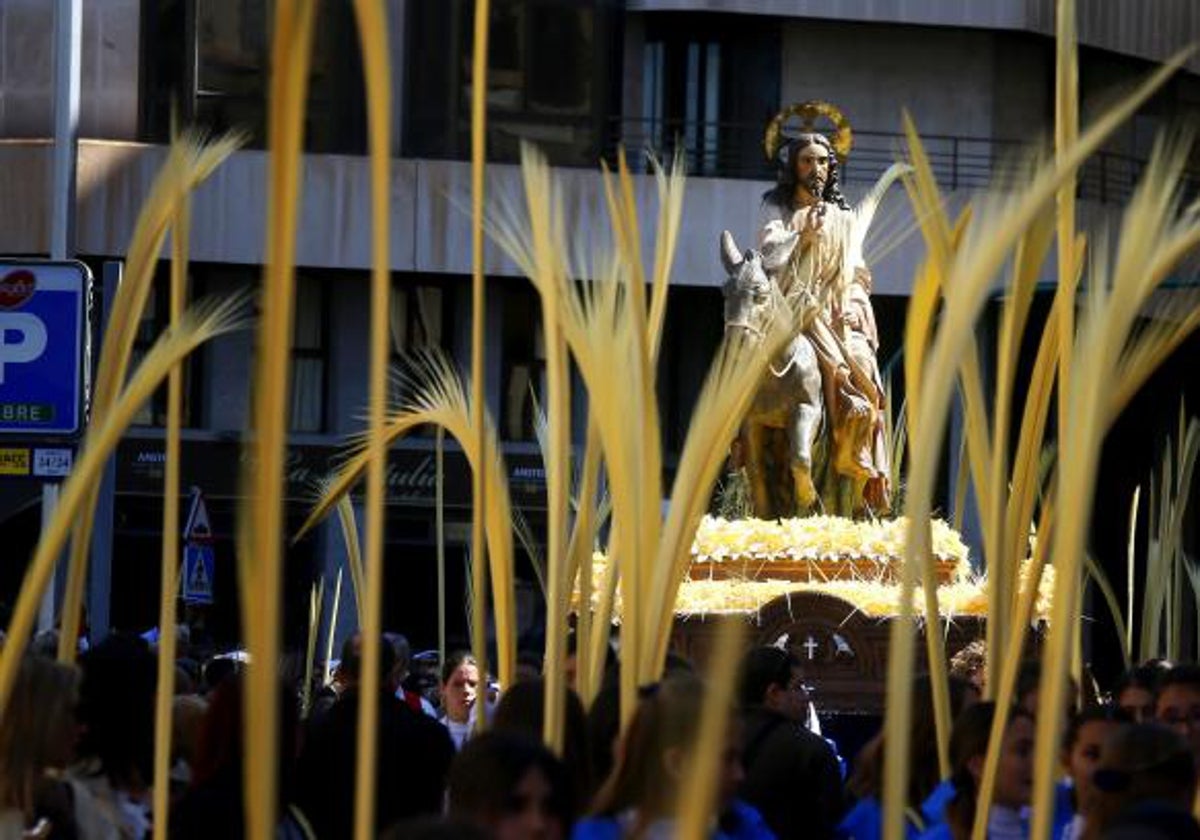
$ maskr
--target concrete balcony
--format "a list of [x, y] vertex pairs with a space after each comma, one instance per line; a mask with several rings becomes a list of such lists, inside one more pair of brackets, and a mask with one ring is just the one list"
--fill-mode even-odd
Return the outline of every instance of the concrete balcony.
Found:
[[[471, 271], [469, 200], [470, 165], [466, 162], [401, 159], [392, 162], [390, 233], [393, 271], [465, 275]], [[369, 159], [360, 156], [306, 155], [303, 164], [303, 204], [297, 248], [297, 264], [312, 268], [368, 268], [370, 264]], [[125, 254], [143, 201], [166, 154], [162, 146], [86, 140], [80, 144], [77, 253], [115, 258]], [[267, 213], [265, 152], [238, 151], [194, 195], [191, 255], [197, 261], [254, 265], [262, 262]], [[772, 182], [747, 172], [751, 177], [691, 177], [688, 184], [672, 282], [692, 286], [719, 286], [725, 279], [716, 256], [719, 233], [729, 228], [744, 248], [753, 242], [762, 196]], [[0, 141], [0, 190], [7, 198], [0, 208], [0, 254], [35, 255], [47, 252], [50, 145], [45, 141]], [[904, 190], [895, 187], [881, 207], [867, 249], [879, 293], [906, 295], [923, 249]], [[992, 181], [1005, 184], [1005, 150], [981, 140], [979, 148], [963, 138], [930, 138], [931, 157], [952, 213]], [[584, 254], [609, 240], [603, 187], [598, 170], [558, 169], [567, 228]], [[1080, 218], [1084, 227], [1112, 217], [1135, 183], [1141, 162], [1098, 158], [1084, 172]], [[897, 155], [882, 149], [899, 149], [898, 138], [882, 138], [870, 155], [866, 143], [847, 169], [846, 194], [854, 202]], [[506, 201], [518, 207], [524, 203], [519, 168], [508, 163], [488, 166], [488, 202]], [[657, 204], [654, 177], [638, 173], [635, 182], [646, 259], [653, 255]], [[495, 276], [516, 276], [520, 273], [492, 242], [485, 245], [485, 272]]]
[[[746, 13], [792, 18], [1016, 31], [1053, 36], [1055, 0], [877, 0], [844, 0], [835, 4], [822, 0], [628, 0], [627, 7], [630, 12], [695, 12]], [[1079, 0], [1077, 7], [1077, 29], [1080, 44], [1159, 62], [1200, 38], [1200, 7], [1192, 0], [1159, 0], [1134, 4], [1126, 0]], [[1194, 72], [1200, 72], [1200, 58], [1193, 57], [1186, 66]]]

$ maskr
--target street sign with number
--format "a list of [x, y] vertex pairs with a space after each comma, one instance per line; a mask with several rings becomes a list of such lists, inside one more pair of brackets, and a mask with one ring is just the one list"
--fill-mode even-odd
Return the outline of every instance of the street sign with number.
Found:
[[73, 436], [80, 432], [83, 420], [83, 396], [87, 370], [88, 330], [88, 297], [92, 278], [87, 266], [77, 262], [17, 261], [0, 260], [0, 434], [19, 435], [28, 438]]
[[73, 462], [73, 451], [69, 448], [43, 448], [39, 447], [33, 449], [33, 476], [40, 478], [66, 478], [70, 473]]

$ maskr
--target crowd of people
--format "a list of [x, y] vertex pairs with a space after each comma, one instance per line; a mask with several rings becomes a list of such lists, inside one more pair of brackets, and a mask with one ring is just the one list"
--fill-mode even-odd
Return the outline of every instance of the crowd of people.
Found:
[[[613, 651], [603, 685], [589, 710], [569, 688], [561, 750], [557, 756], [542, 744], [544, 693], [537, 656], [523, 654], [516, 684], [498, 687], [467, 652], [450, 654], [430, 681], [412, 663], [408, 642], [398, 634], [384, 635], [377, 725], [376, 830], [386, 838], [663, 838], [675, 836], [685, 780], [692, 768], [706, 686], [687, 661], [672, 656], [661, 682], [640, 689], [635, 711], [622, 728], [618, 707], [620, 660]], [[930, 680], [914, 680], [905, 831], [908, 838], [968, 838], [975, 820], [988, 739], [998, 715], [1005, 722], [986, 835], [997, 840], [1030, 837], [1035, 721], [1042, 713], [1067, 715], [1053, 818], [1055, 840], [1200, 837], [1193, 815], [1200, 755], [1200, 667], [1154, 662], [1132, 670], [1105, 696], [1091, 690], [1058, 713], [1041, 707], [1036, 662], [1022, 668], [1012, 709], [983, 701], [981, 658], [966, 653], [952, 667], [951, 776], [945, 780], [939, 771]], [[0, 727], [0, 837], [139, 839], [151, 834], [156, 657], [153, 639], [116, 633], [82, 654], [78, 668], [53, 661], [53, 644], [37, 639], [24, 659]], [[848, 765], [835, 744], [819, 734], [799, 658], [780, 646], [748, 649], [737, 673], [736, 702], [716, 768], [711, 837], [732, 840], [767, 838], [881, 838], [884, 767], [889, 745], [878, 732]], [[357, 730], [361, 695], [361, 636], [347, 638], [327, 686], [282, 679], [277, 838], [348, 838], [353, 832]], [[244, 656], [224, 655], [197, 662], [184, 639], [177, 667], [168, 824], [171, 838], [243, 837]]]

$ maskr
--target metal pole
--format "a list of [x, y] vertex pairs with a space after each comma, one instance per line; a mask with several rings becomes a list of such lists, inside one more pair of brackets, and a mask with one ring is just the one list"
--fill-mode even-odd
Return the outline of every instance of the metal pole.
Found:
[[[39, 611], [37, 623], [37, 633], [54, 628], [57, 609], [57, 596], [60, 588], [57, 574], [50, 577], [45, 590]], [[59, 485], [47, 482], [42, 485], [41, 518], [41, 531], [45, 532], [54, 515], [59, 499]]]
[[198, 30], [198, 0], [188, 0], [184, 5], [184, 43], [185, 57], [183, 63], [182, 95], [179, 115], [183, 125], [189, 125], [196, 122], [199, 102], [199, 40], [197, 36]]
[[[54, 12], [54, 98], [54, 118], [53, 174], [50, 199], [50, 231], [49, 254], [53, 260], [66, 260], [73, 252], [75, 203], [76, 146], [78, 130], [81, 48], [82, 0], [58, 0]], [[48, 584], [39, 613], [38, 626], [39, 631], [54, 627], [57, 605], [58, 582], [56, 574]], [[41, 527], [43, 535], [51, 520], [58, 502], [59, 488], [57, 484], [42, 484]]]
[[951, 143], [952, 154], [951, 159], [951, 190], [957, 190], [959, 183], [959, 150], [958, 137], [953, 137]]
[[82, 0], [57, 0], [55, 7], [55, 40], [54, 44], [55, 66], [55, 125], [50, 228], [51, 232], [49, 253], [53, 260], [69, 259], [73, 252], [76, 185], [76, 164], [80, 93]]
[[438, 425], [436, 435], [436, 498], [435, 502], [436, 516], [438, 622], [438, 637], [439, 669], [445, 665], [447, 653], [446, 648], [446, 570], [444, 512], [444, 428]]

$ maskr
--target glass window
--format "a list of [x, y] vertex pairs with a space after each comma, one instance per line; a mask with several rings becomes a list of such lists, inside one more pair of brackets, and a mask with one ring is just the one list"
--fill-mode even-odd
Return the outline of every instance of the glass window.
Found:
[[195, 0], [196, 65], [195, 112], [197, 121], [218, 130], [237, 128], [245, 131], [257, 139], [266, 139], [265, 109], [266, 91], [269, 81], [269, 41], [266, 4], [260, 0]]
[[[782, 49], [780, 27], [767, 16], [726, 14], [682, 16], [665, 12], [645, 14], [645, 40], [641, 50], [641, 106], [632, 113], [643, 121], [644, 143], [666, 156], [679, 149], [687, 155], [689, 173], [706, 176], [772, 178], [771, 167], [762, 154], [762, 135], [765, 122], [781, 108]], [[628, 149], [637, 134], [626, 125], [623, 135]]]
[[300, 275], [296, 281], [295, 314], [292, 349], [291, 398], [291, 431], [298, 432], [318, 433], [325, 430], [328, 358], [328, 308], [326, 298], [326, 284], [317, 277]]
[[[554, 0], [501, 0], [492, 4], [489, 40], [488, 102], [490, 110], [563, 115], [588, 116], [592, 109], [595, 20], [595, 10], [591, 7]], [[473, 31], [469, 28], [462, 31], [465, 103], [469, 104]]]
[[645, 46], [643, 61], [642, 94], [642, 118], [653, 127], [663, 119], [664, 57], [663, 42], [647, 42]]
[[[489, 109], [489, 153], [502, 160], [517, 159], [521, 140], [535, 141], [555, 161], [566, 163], [591, 163], [595, 158], [592, 113], [593, 42], [595, 17], [594, 8], [531, 0], [509, 0], [492, 5], [492, 36], [497, 40], [489, 51], [488, 97]], [[467, 64], [463, 79], [460, 114], [468, 115], [471, 83], [470, 46], [473, 33], [465, 31], [463, 56]]]
[[[426, 347], [436, 347], [448, 354], [452, 354], [453, 332], [453, 287], [450, 283], [424, 284], [398, 279], [393, 284], [390, 300], [390, 324], [392, 368], [402, 369], [407, 354]], [[404, 379], [394, 379], [391, 397], [394, 403], [400, 403], [407, 394]], [[413, 433], [424, 436], [434, 434], [432, 427], [421, 427]]]
[[[490, 13], [488, 87], [488, 110], [503, 112], [518, 112], [523, 110], [525, 85], [524, 58], [525, 9], [523, 3], [509, 2], [500, 2], [492, 5]], [[467, 96], [470, 97], [471, 55], [469, 49], [464, 53]]]
[[[530, 4], [530, 71], [527, 103], [530, 111], [539, 114], [587, 116], [592, 109], [594, 13], [592, 9], [558, 5]], [[571, 60], [564, 62], [564, 56], [570, 56]]]
[[[152, 284], [134, 340], [128, 371], [131, 376], [144, 359], [170, 322], [170, 306], [169, 263], [163, 262]], [[198, 368], [204, 348], [200, 347], [183, 362], [183, 387], [182, 426], [186, 428], [193, 427], [199, 415], [197, 408], [199, 401], [197, 390], [199, 382]], [[167, 388], [165, 382], [163, 386], [157, 389], [152, 397], [139, 408], [133, 420], [134, 425], [153, 427], [162, 427], [166, 425], [167, 404]], [[195, 300], [197, 296], [192, 289], [191, 299]]]
[[646, 74], [643, 79], [643, 112], [647, 117], [651, 143], [657, 150], [671, 149], [679, 139], [688, 156], [689, 171], [701, 175], [717, 174], [720, 154], [721, 86], [722, 70], [720, 41], [673, 39], [663, 41], [647, 41], [644, 61]]
[[[249, 147], [265, 147], [267, 140], [267, 103], [270, 80], [271, 29], [274, 3], [270, 0], [142, 0], [142, 139], [161, 142], [168, 138], [172, 107], [179, 111], [183, 124], [194, 123], [213, 131], [237, 130], [246, 133]], [[365, 95], [363, 91], [361, 57], [352, 5], [348, 0], [318, 3], [310, 65], [310, 74], [305, 124], [305, 147], [308, 152], [365, 152]]]
[[438, 285], [428, 285], [397, 282], [393, 284], [390, 299], [391, 310], [389, 322], [392, 355], [396, 357], [423, 347], [434, 346], [449, 349], [448, 344], [444, 339], [448, 333], [446, 318], [449, 308], [447, 299], [451, 297], [448, 289]]
[[[494, 0], [490, 7], [487, 150], [491, 160], [517, 160], [521, 140], [535, 141], [555, 164], [593, 166], [602, 152], [611, 103], [619, 101], [621, 54], [619, 27], [620, 4], [606, 0]], [[406, 93], [407, 154], [424, 156], [464, 156], [469, 152], [470, 102], [472, 79], [473, 4], [464, 0], [409, 3], [409, 78], [422, 80]], [[429, 66], [430, 43], [444, 42], [456, 57], [445, 67]]]
[[525, 286], [504, 289], [502, 341], [503, 389], [502, 394], [503, 404], [500, 424], [503, 439], [515, 441], [536, 441], [534, 403], [544, 406], [545, 382], [545, 348], [539, 299], [533, 287]]

